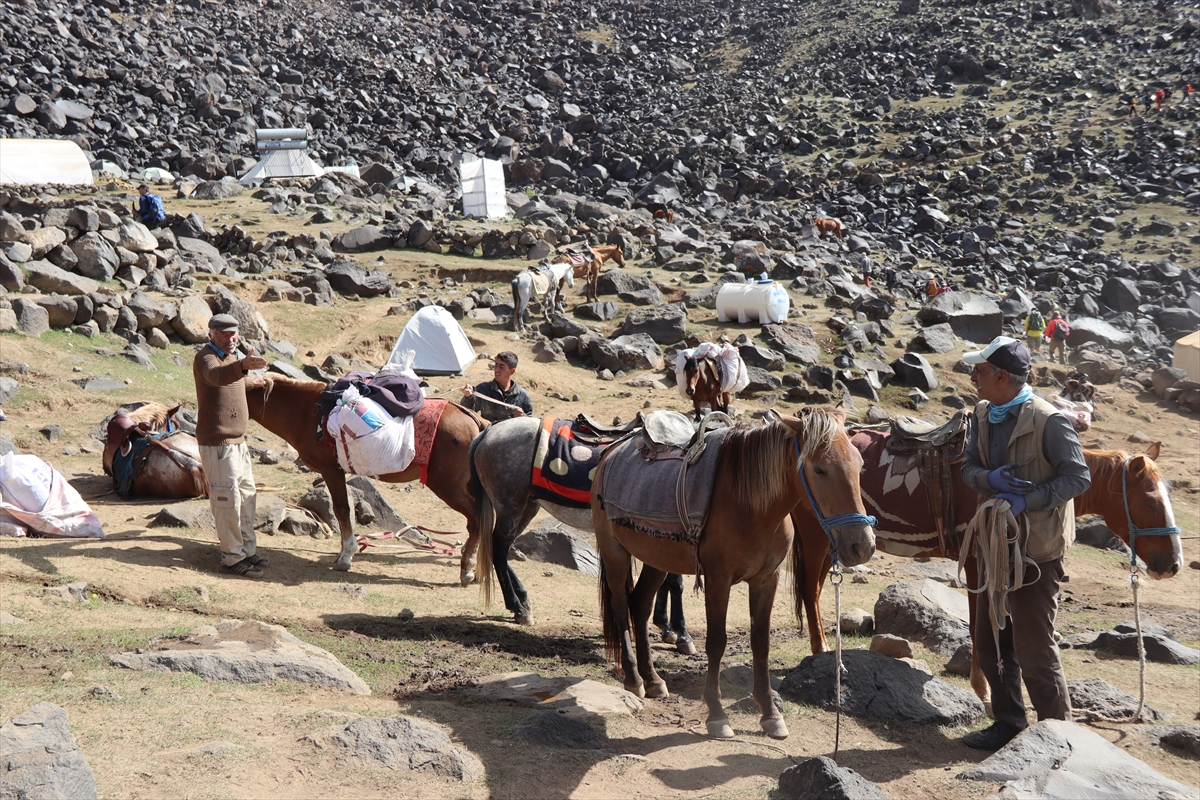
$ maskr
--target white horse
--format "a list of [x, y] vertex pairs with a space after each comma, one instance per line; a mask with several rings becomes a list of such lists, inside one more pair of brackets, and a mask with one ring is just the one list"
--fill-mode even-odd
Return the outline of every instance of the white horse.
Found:
[[565, 300], [562, 290], [564, 282], [572, 289], [575, 284], [574, 267], [569, 263], [551, 263], [543, 262], [535, 268], [524, 270], [516, 275], [511, 282], [513, 297], [513, 325], [515, 331], [520, 332], [524, 330], [527, 321], [529, 300], [538, 295], [542, 304], [545, 318], [549, 320], [551, 313], [557, 310], [565, 310]]

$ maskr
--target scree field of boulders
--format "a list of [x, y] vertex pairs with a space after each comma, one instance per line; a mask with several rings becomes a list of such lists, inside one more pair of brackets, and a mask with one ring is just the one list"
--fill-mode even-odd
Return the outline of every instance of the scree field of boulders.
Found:
[[[1200, 375], [1186, 368], [1200, 341], [1200, 6], [1171, 0], [846, 0], [402, 0], [190, 0], [139, 4], [124, 0], [0, 2], [0, 138], [72, 140], [85, 153], [95, 185], [0, 185], [0, 454], [34, 454], [57, 468], [100, 518], [104, 539], [0, 537], [0, 797], [397, 797], [1065, 798], [1200, 797]], [[770, 671], [791, 736], [768, 740], [753, 699], [747, 586], [733, 588], [720, 686], [736, 737], [705, 735], [705, 601], [685, 575], [684, 607], [698, 653], [650, 635], [670, 697], [644, 700], [626, 692], [603, 648], [594, 536], [539, 513], [511, 554], [530, 595], [532, 625], [516, 625], [498, 597], [458, 582], [465, 520], [424, 486], [352, 478], [349, 491], [362, 546], [349, 573], [331, 570], [341, 544], [328, 488], [282, 438], [251, 424], [259, 546], [271, 564], [259, 581], [222, 574], [209, 501], [119, 497], [102, 465], [107, 422], [118, 408], [180, 404], [179, 425], [195, 429], [193, 358], [214, 314], [229, 314], [274, 375], [323, 382], [380, 366], [416, 311], [442, 305], [462, 327], [478, 358], [459, 375], [428, 376], [428, 396], [462, 400], [461, 388], [491, 379], [492, 357], [512, 350], [536, 415], [624, 424], [648, 409], [694, 410], [675, 386], [676, 355], [702, 342], [729, 341], [745, 361], [750, 385], [732, 399], [731, 415], [745, 424], [812, 406], [842, 406], [850, 423], [881, 426], [902, 415], [940, 424], [979, 400], [961, 356], [1003, 334], [1023, 338], [1030, 311], [1071, 326], [1059, 360], [1044, 340], [1032, 366], [1036, 391], [1089, 402], [1075, 424], [1084, 448], [1156, 454], [1183, 538], [1179, 574], [1131, 586], [1128, 550], [1102, 517], [1080, 518], [1056, 624], [1075, 720], [1042, 722], [995, 756], [964, 747], [961, 736], [991, 723], [969, 683], [968, 599], [953, 561], [877, 555], [845, 576], [838, 619], [831, 585], [821, 599], [828, 637], [841, 630], [846, 670], [839, 718], [830, 656], [813, 656], [784, 574], [772, 617]], [[604, 263], [594, 299], [579, 279], [553, 313], [534, 297], [528, 330], [514, 332], [512, 280], [520, 271], [577, 248], [617, 245], [625, 264]], [[323, 175], [244, 185], [263, 128], [300, 128]], [[786, 320], [720, 321], [719, 289], [758, 279], [787, 289]], [[502, 164], [506, 214], [465, 218], [459, 168], [477, 156]], [[151, 230], [135, 213], [140, 183], [163, 199], [167, 220]]]

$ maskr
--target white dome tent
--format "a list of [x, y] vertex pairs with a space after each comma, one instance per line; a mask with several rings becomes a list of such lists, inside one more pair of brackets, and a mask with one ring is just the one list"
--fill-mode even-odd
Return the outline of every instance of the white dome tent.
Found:
[[448, 375], [463, 374], [466, 367], [476, 359], [476, 355], [466, 335], [454, 317], [442, 307], [432, 305], [421, 309], [409, 320], [395, 344], [387, 361], [387, 365], [396, 365], [403, 369], [405, 351], [411, 351], [416, 355], [410, 367], [419, 375]]

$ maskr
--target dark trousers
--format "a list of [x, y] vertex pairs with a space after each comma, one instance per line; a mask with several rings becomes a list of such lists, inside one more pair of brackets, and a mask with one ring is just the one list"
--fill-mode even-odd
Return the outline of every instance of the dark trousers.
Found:
[[1063, 558], [1026, 567], [1023, 587], [1007, 594], [1011, 615], [1005, 628], [999, 632], [999, 651], [992, 631], [986, 593], [976, 595], [977, 627], [975, 641], [981, 668], [990, 686], [995, 719], [1019, 730], [1027, 728], [1026, 710], [1022, 698], [1022, 680], [1039, 719], [1071, 719], [1070, 701], [1059, 650], [1054, 638], [1059, 589], [1064, 573]]

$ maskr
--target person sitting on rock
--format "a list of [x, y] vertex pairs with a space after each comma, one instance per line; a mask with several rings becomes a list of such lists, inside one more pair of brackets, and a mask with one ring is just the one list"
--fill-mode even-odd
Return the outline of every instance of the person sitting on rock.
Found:
[[490, 422], [494, 422], [522, 416], [533, 416], [532, 404], [527, 392], [512, 379], [517, 367], [518, 361], [516, 354], [508, 351], [497, 354], [493, 367], [494, 379], [474, 386], [464, 386], [461, 391], [464, 397], [464, 405], [472, 408]]
[[166, 213], [161, 198], [157, 195], [150, 193], [149, 188], [146, 184], [141, 184], [138, 188], [140, 199], [135, 211], [143, 225], [152, 230], [160, 226], [166, 220]]

